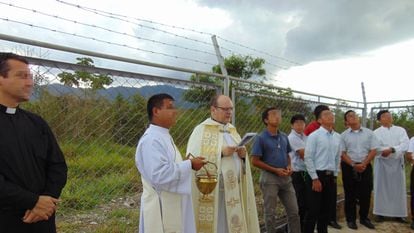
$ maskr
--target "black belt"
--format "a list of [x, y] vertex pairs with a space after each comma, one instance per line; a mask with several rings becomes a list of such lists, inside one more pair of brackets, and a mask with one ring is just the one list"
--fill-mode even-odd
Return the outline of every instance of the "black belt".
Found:
[[318, 175], [324, 175], [329, 176], [334, 175], [334, 171], [328, 170], [318, 170], [316, 171]]

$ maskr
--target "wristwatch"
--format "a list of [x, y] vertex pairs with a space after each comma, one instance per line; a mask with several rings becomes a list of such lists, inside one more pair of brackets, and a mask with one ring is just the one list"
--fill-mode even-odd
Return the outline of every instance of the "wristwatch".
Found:
[[353, 168], [355, 166], [355, 162], [352, 162], [351, 165]]
[[390, 148], [392, 153], [395, 153], [396, 151], [394, 147], [392, 147]]

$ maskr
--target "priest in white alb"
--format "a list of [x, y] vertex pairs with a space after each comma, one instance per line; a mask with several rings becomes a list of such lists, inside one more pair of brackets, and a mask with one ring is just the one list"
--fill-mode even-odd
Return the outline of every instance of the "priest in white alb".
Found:
[[143, 192], [141, 198], [139, 233], [195, 233], [195, 226], [191, 194], [191, 179], [192, 169], [199, 170], [205, 163], [202, 157], [192, 159], [183, 161], [179, 151], [175, 145], [168, 129], [176, 123], [177, 110], [174, 106], [174, 100], [169, 94], [158, 94], [151, 97], [148, 101], [147, 108], [150, 124], [144, 134], [140, 139], [137, 148], [135, 158], [136, 165], [140, 173], [143, 186]]
[[377, 115], [377, 119], [382, 125], [374, 131], [374, 133], [379, 141], [379, 146], [374, 164], [374, 207], [373, 212], [376, 216], [376, 221], [380, 222], [384, 221], [384, 217], [394, 217], [397, 221], [405, 223], [407, 215], [407, 207], [406, 184], [405, 174], [404, 155], [408, 148], [409, 139], [405, 129], [401, 127], [393, 125], [393, 121], [391, 113], [387, 110], [380, 110]]
[[200, 193], [193, 182], [193, 199], [197, 232], [200, 233], [231, 233], [235, 232], [242, 233], [260, 233], [252, 179], [249, 160], [247, 156], [246, 148], [237, 146], [241, 139], [235, 127], [229, 123], [231, 119], [233, 111], [233, 104], [230, 98], [224, 95], [214, 96], [210, 104], [210, 108], [211, 118], [207, 119], [196, 127], [190, 137], [187, 147], [187, 154], [200, 155], [206, 158], [207, 160], [216, 164], [218, 168], [218, 182], [214, 191], [210, 195], [210, 200], [206, 200], [200, 199]]

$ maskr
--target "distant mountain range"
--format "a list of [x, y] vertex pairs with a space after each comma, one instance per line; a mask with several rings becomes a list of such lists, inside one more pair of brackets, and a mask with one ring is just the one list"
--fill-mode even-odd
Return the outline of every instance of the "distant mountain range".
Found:
[[[99, 95], [110, 100], [113, 100], [119, 95], [126, 99], [130, 98], [138, 93], [145, 98], [148, 98], [153, 95], [159, 93], [166, 93], [171, 95], [176, 101], [181, 106], [187, 108], [194, 108], [199, 105], [189, 102], [182, 100], [185, 90], [187, 89], [179, 88], [174, 86], [168, 85], [153, 85], [151, 86], [143, 86], [139, 88], [131, 87], [127, 87], [121, 86], [98, 90], [97, 93]], [[53, 95], [58, 96], [70, 94], [79, 96], [83, 96], [84, 89], [67, 86], [60, 84], [51, 84], [41, 87], [46, 87], [49, 93]], [[38, 96], [34, 93], [33, 98], [36, 100]]]

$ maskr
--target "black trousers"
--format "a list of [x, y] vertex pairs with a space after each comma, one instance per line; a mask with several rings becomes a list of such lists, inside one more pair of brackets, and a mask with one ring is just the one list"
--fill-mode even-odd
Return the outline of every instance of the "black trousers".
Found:
[[337, 209], [336, 211], [337, 203], [337, 176], [334, 177], [334, 182], [335, 184], [333, 189], [334, 189], [329, 200], [330, 200], [331, 204], [331, 208], [329, 212], [329, 221], [337, 221]]
[[414, 221], [414, 168], [413, 166], [411, 171], [410, 178], [410, 187], [411, 201], [410, 206], [411, 204], [411, 216]]
[[306, 205], [306, 194], [305, 196], [306, 191], [306, 187], [305, 178], [307, 173], [304, 171], [300, 171], [296, 172], [293, 172], [291, 178], [292, 176], [292, 182], [295, 190], [296, 196], [299, 212], [301, 227], [301, 232], [304, 232], [305, 221]]
[[40, 221], [36, 223], [28, 224], [22, 221], [23, 214], [14, 214], [0, 213], [0, 232], [3, 233], [56, 233], [55, 216], [53, 215], [46, 221]]
[[307, 211], [305, 215], [305, 233], [313, 233], [317, 222], [317, 229], [318, 233], [326, 233], [328, 232], [327, 228], [329, 219], [330, 211], [335, 207], [332, 207], [332, 201], [331, 201], [336, 185], [336, 178], [331, 172], [321, 171], [317, 171], [318, 176], [320, 181], [322, 185], [322, 192], [316, 192], [312, 190], [312, 181], [311, 176], [307, 175], [305, 180], [306, 184], [306, 199]]
[[365, 170], [361, 173], [356, 172], [351, 166], [341, 161], [342, 175], [343, 184], [345, 195], [345, 210], [346, 220], [352, 222], [356, 221], [356, 206], [358, 201], [359, 207], [359, 216], [360, 220], [367, 219], [369, 211], [371, 199], [371, 194], [373, 187], [373, 177], [371, 164], [368, 165]]

